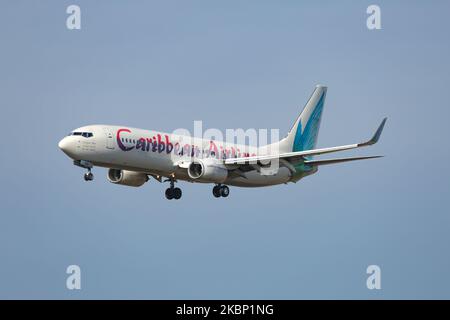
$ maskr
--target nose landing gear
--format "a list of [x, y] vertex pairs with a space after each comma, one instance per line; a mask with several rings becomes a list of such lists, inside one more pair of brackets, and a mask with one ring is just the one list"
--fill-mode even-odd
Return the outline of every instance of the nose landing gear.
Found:
[[94, 176], [90, 169], [88, 169], [88, 172], [84, 174], [84, 180], [87, 181], [92, 181], [94, 178]]
[[176, 179], [173, 178], [165, 180], [170, 182], [170, 187], [166, 189], [165, 194], [166, 198], [169, 200], [173, 199], [177, 200], [181, 198], [182, 194], [182, 190], [179, 188], [174, 186], [175, 180]]
[[91, 170], [93, 168], [93, 164], [88, 161], [82, 160], [75, 160], [74, 163], [74, 165], [84, 168], [88, 170], [88, 172], [84, 174], [84, 180], [87, 181], [92, 181], [94, 178], [94, 176]]
[[212, 192], [213, 192], [214, 197], [218, 198], [221, 197], [228, 197], [229, 193], [229, 187], [225, 185], [224, 185], [219, 184], [214, 187]]

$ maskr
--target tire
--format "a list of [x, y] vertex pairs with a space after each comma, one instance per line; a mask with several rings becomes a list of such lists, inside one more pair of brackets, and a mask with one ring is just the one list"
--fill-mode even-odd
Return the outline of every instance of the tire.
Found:
[[84, 180], [87, 181], [92, 181], [94, 177], [92, 173], [88, 172], [90, 173], [85, 173], [84, 176]]
[[173, 198], [177, 200], [181, 198], [182, 194], [182, 190], [179, 188], [174, 188], [172, 194], [173, 192]]
[[216, 197], [217, 198], [221, 196], [220, 190], [220, 186], [216, 186], [214, 187], [213, 188], [213, 192], [212, 190], [214, 197]]
[[169, 200], [173, 199], [174, 195], [173, 189], [172, 188], [168, 188], [167, 190], [166, 188], [165, 195], [168, 200]]
[[220, 195], [223, 197], [228, 197], [229, 193], [229, 188], [226, 186], [221, 186], [220, 191]]

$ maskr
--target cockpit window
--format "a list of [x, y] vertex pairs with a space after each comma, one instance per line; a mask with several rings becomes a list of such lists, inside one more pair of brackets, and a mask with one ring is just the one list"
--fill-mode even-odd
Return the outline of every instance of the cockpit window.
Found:
[[93, 133], [91, 132], [72, 132], [68, 135], [71, 136], [82, 136], [86, 138], [88, 138], [93, 137]]

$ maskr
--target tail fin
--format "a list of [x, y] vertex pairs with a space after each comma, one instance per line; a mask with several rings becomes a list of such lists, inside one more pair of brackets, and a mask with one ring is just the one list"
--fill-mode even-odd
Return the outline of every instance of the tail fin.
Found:
[[321, 119], [322, 112], [327, 91], [327, 87], [318, 84], [303, 110], [295, 122], [287, 136], [287, 137], [280, 141], [280, 148], [285, 152], [292, 152], [309, 150], [315, 148], [317, 140]]

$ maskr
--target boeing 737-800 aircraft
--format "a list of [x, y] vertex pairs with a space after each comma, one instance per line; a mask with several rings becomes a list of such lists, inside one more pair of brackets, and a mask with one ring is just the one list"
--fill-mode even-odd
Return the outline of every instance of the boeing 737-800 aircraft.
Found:
[[[301, 113], [286, 137], [268, 146], [259, 148], [242, 145], [232, 144], [206, 139], [188, 137], [191, 143], [185, 143], [186, 137], [179, 135], [149, 130], [137, 129], [123, 126], [103, 125], [90, 125], [76, 129], [59, 142], [59, 148], [73, 160], [75, 165], [88, 169], [83, 178], [87, 181], [93, 180], [91, 169], [96, 166], [109, 168], [107, 176], [111, 183], [137, 187], [141, 186], [152, 177], [160, 182], [169, 181], [171, 186], [165, 191], [166, 199], [180, 199], [182, 194], [181, 189], [174, 186], [177, 180], [215, 184], [213, 191], [214, 197], [227, 197], [230, 193], [227, 185], [243, 187], [260, 187], [298, 181], [303, 177], [316, 173], [319, 166], [357, 160], [377, 158], [381, 156], [372, 156], [316, 160], [311, 157], [318, 155], [368, 146], [377, 143], [387, 119], [385, 117], [371, 139], [366, 142], [327, 148], [315, 149], [327, 87], [318, 85]], [[270, 167], [273, 163], [277, 163], [277, 169], [263, 174], [264, 169]]]

